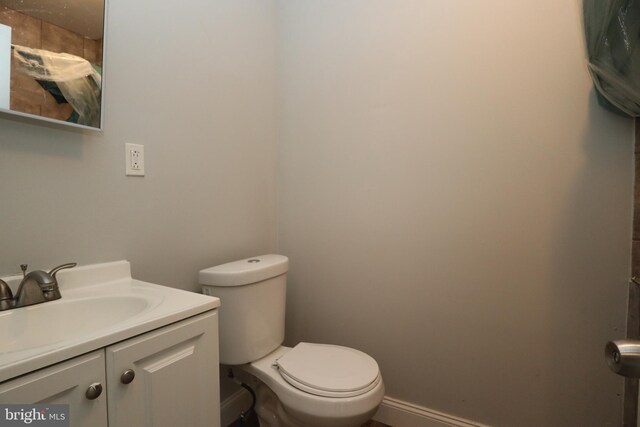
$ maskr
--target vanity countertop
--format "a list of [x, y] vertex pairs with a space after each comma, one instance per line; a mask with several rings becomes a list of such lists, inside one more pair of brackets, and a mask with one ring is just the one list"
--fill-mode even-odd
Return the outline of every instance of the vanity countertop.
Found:
[[[136, 280], [131, 277], [130, 263], [126, 261], [115, 262], [83, 266], [59, 272], [57, 276], [62, 296], [59, 300], [0, 312], [0, 382], [115, 343], [217, 308], [221, 305], [218, 298]], [[21, 276], [4, 278], [14, 290]]]

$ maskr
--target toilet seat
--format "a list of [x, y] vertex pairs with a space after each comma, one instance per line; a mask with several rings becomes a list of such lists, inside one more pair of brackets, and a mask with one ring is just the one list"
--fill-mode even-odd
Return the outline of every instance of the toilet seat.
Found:
[[381, 379], [378, 365], [373, 358], [362, 352], [351, 348], [333, 345], [321, 344], [301, 343], [276, 360], [275, 364], [282, 378], [292, 386], [304, 392], [324, 397], [352, 397], [364, 394], [376, 387]]

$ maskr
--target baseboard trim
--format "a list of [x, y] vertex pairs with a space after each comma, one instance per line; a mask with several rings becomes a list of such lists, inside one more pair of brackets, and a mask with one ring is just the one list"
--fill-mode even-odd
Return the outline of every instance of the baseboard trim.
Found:
[[241, 413], [249, 408], [251, 404], [251, 395], [244, 389], [240, 389], [224, 400], [220, 403], [221, 423], [221, 427], [227, 427], [236, 421], [239, 417]]
[[484, 425], [430, 409], [389, 397], [385, 397], [377, 412], [373, 418], [375, 420], [394, 427], [488, 427]]
[[[393, 427], [489, 427], [482, 424], [464, 419], [389, 397], [384, 397], [383, 402], [374, 416], [373, 419]], [[240, 389], [221, 402], [221, 427], [227, 427], [237, 420], [241, 412], [247, 409], [251, 404], [251, 396], [246, 390]]]

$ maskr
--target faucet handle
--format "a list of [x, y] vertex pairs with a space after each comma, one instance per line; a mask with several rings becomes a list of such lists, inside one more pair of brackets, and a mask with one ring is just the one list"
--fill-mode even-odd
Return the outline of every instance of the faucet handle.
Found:
[[9, 298], [13, 298], [12, 292], [9, 286], [4, 280], [0, 279], [0, 300], [3, 300]]
[[51, 282], [45, 286], [40, 285], [43, 295], [46, 301], [50, 301], [58, 299], [62, 297], [59, 289], [56, 275], [60, 270], [75, 267], [78, 263], [67, 263], [56, 267], [48, 272], [50, 273], [40, 272], [47, 277]]
[[53, 277], [54, 280], [56, 280], [56, 274], [61, 270], [75, 267], [78, 263], [68, 263], [57, 266], [50, 271], [49, 270], [49, 275]]
[[13, 295], [11, 290], [8, 284], [4, 280], [0, 279], [0, 311], [8, 309], [13, 308]]
[[26, 271], [28, 267], [28, 264], [21, 264], [20, 267], [22, 271], [23, 275], [23, 279], [26, 275]]

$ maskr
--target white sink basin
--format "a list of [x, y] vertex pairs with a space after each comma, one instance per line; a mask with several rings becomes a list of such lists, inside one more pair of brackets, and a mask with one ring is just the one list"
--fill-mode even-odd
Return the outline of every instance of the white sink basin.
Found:
[[[216, 308], [221, 304], [217, 298], [134, 280], [130, 275], [130, 264], [125, 261], [79, 267], [61, 272], [57, 275], [62, 295], [60, 300], [0, 312], [0, 382], [14, 377], [117, 342]], [[20, 278], [12, 277], [5, 280], [15, 286]]]
[[76, 336], [89, 334], [94, 331], [110, 327], [133, 318], [150, 307], [149, 301], [142, 297], [126, 296], [105, 297], [70, 299], [64, 299], [17, 309], [0, 312], [0, 338], [2, 353], [14, 352], [40, 346], [44, 346], [70, 339]]

